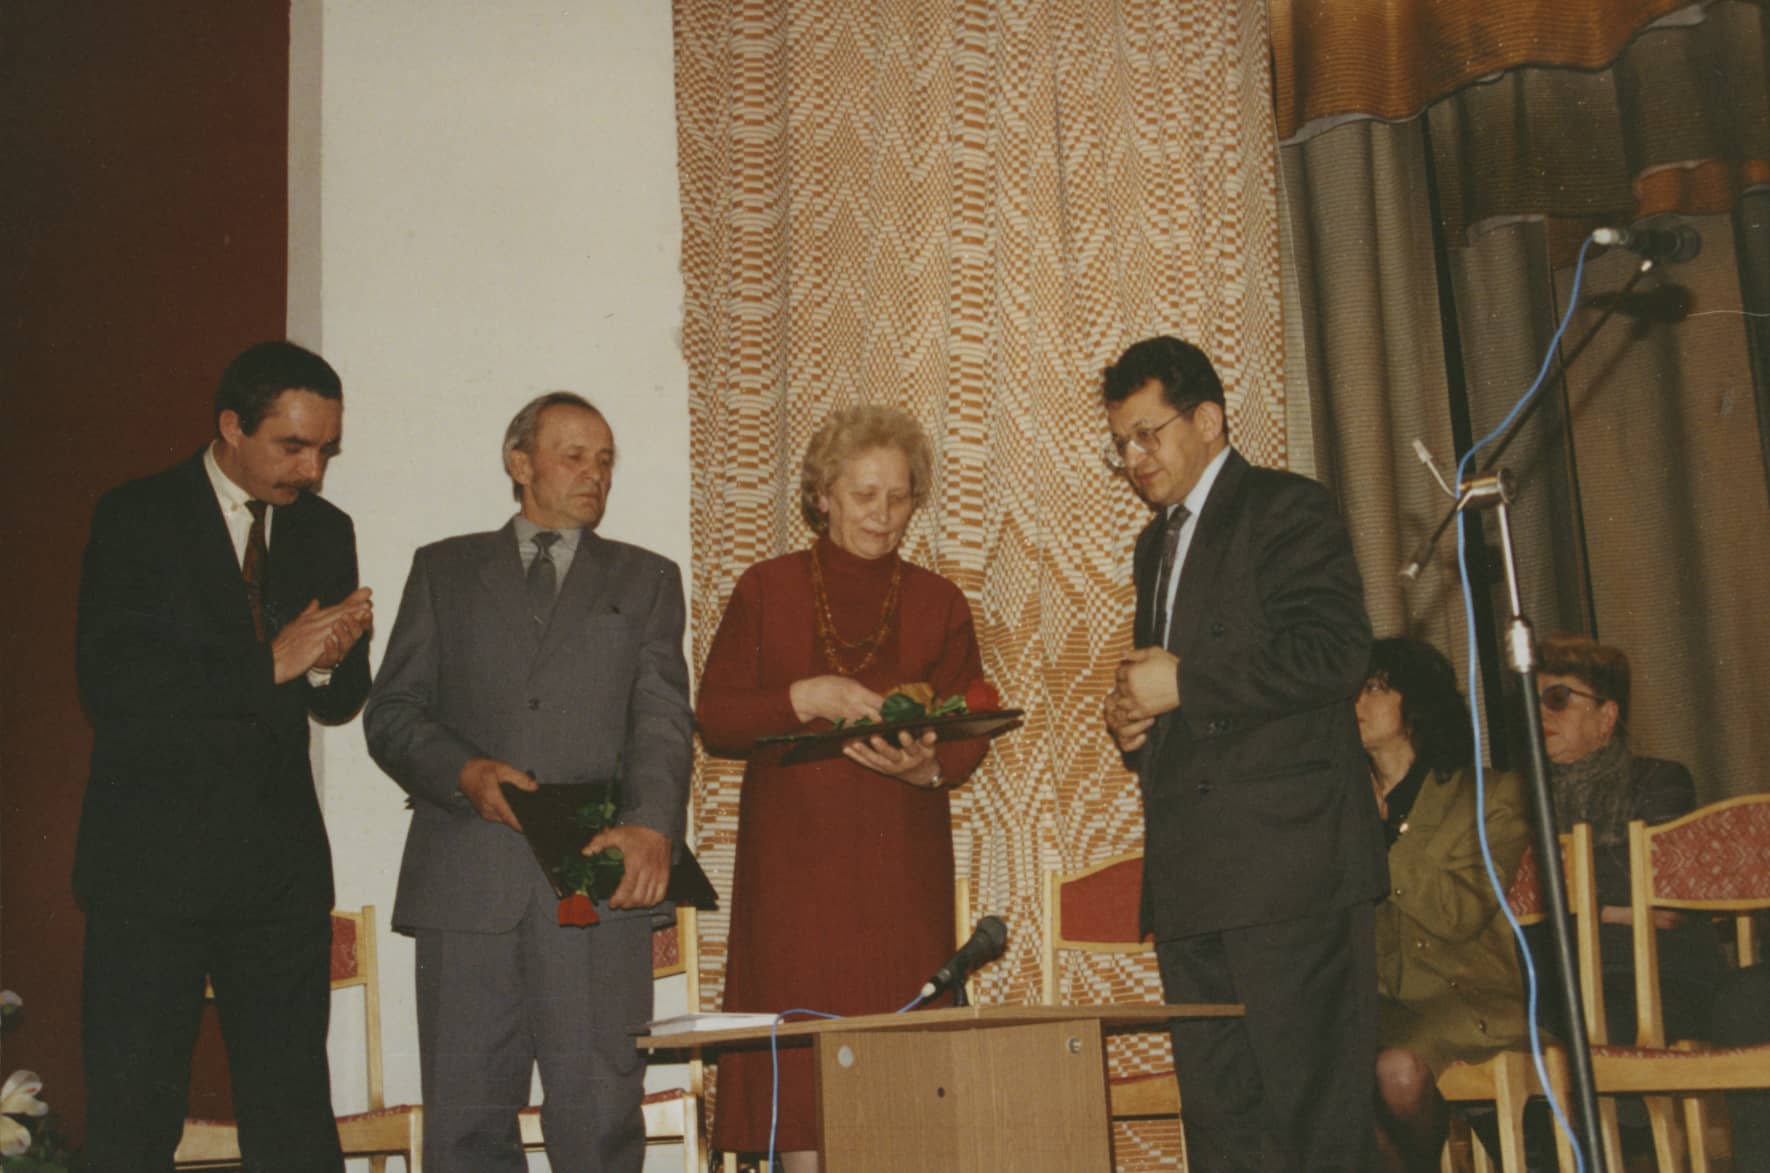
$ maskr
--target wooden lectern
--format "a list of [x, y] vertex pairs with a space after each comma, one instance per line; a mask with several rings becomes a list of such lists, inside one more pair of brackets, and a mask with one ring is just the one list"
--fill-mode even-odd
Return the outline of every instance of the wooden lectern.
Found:
[[[907, 1170], [939, 1170], [943, 1173], [1112, 1173], [1103, 1033], [1110, 1028], [1162, 1028], [1173, 1018], [1241, 1016], [1240, 1005], [1132, 1005], [1106, 1006], [981, 1006], [784, 1023], [774, 1030], [781, 1045], [812, 1043], [818, 1090], [823, 1162], [826, 1173], [902, 1173]], [[769, 1045], [769, 1026], [640, 1037], [636, 1045], [645, 1050], [701, 1050]]]

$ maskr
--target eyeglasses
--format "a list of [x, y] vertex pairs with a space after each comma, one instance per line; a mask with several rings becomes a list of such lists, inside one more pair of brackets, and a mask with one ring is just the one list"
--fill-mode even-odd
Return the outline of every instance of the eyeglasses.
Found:
[[1158, 433], [1172, 423], [1186, 416], [1188, 412], [1177, 412], [1159, 424], [1140, 423], [1133, 427], [1129, 436], [1125, 437], [1112, 436], [1103, 447], [1101, 456], [1106, 466], [1116, 472], [1122, 472], [1127, 468], [1126, 449], [1133, 448], [1145, 455], [1153, 455], [1159, 444]]
[[1593, 701], [1595, 705], [1604, 703], [1606, 699], [1590, 692], [1577, 689], [1565, 684], [1556, 684], [1543, 689], [1540, 694], [1540, 701], [1543, 708], [1553, 712], [1560, 712], [1568, 708], [1571, 696], [1581, 696]]

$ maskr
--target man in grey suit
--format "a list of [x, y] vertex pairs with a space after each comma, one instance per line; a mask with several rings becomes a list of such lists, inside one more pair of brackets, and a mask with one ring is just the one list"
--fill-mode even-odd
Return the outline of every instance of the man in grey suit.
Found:
[[[363, 722], [371, 755], [411, 797], [412, 819], [400, 872], [392, 926], [416, 937], [416, 984], [427, 1169], [440, 1173], [492, 1173], [525, 1169], [516, 1120], [537, 1064], [545, 1091], [542, 1121], [551, 1166], [563, 1170], [639, 1170], [643, 1161], [642, 1062], [627, 1031], [651, 1017], [650, 933], [654, 908], [663, 899], [673, 848], [682, 841], [691, 758], [692, 723], [682, 642], [686, 612], [679, 570], [669, 559], [593, 533], [604, 512], [615, 460], [613, 433], [603, 415], [578, 395], [553, 391], [524, 406], [506, 432], [503, 460], [522, 508], [503, 529], [441, 541], [418, 550]], [[555, 898], [500, 788], [614, 779], [618, 775], [623, 799], [617, 826], [597, 834], [585, 850], [622, 849], [626, 875], [593, 926], [562, 927]]]

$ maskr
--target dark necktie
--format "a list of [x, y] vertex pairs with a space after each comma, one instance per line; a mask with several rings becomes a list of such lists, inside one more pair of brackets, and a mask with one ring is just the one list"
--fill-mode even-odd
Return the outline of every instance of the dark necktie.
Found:
[[550, 547], [560, 539], [560, 534], [554, 531], [540, 531], [531, 539], [537, 550], [527, 572], [527, 592], [532, 616], [538, 628], [545, 628], [553, 605], [557, 589], [557, 569], [549, 553]]
[[249, 500], [246, 504], [253, 517], [242, 559], [242, 572], [257, 639], [262, 643], [267, 640], [268, 632], [263, 593], [268, 555], [265, 537], [265, 526], [268, 503], [260, 500]]
[[1169, 617], [1168, 599], [1175, 567], [1182, 528], [1190, 513], [1185, 504], [1173, 508], [1168, 514], [1164, 528], [1162, 554], [1153, 604], [1154, 614], [1152, 646], [1165, 648]]

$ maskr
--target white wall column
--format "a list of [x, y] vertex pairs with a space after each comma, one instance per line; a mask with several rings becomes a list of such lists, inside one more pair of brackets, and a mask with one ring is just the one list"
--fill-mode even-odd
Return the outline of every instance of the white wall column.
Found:
[[[291, 18], [289, 329], [293, 337], [320, 350], [342, 373], [346, 397], [344, 451], [328, 475], [325, 494], [355, 517], [363, 581], [377, 591], [376, 665], [416, 546], [456, 533], [498, 528], [514, 509], [498, 453], [504, 427], [518, 406], [545, 389], [570, 388], [597, 402], [612, 423], [621, 456], [603, 533], [666, 553], [690, 572], [687, 374], [679, 349], [681, 293], [671, 7], [656, 0], [503, 0], [491, 5], [460, 0], [293, 0]], [[407, 819], [403, 793], [368, 759], [359, 722], [324, 732], [318, 755], [341, 906], [376, 905], [380, 911], [386, 1089], [389, 1102], [416, 1102], [419, 1092], [410, 940], [386, 932]], [[355, 998], [338, 999], [332, 1035], [335, 1100], [341, 1112], [363, 1107], [364, 1066]]]

